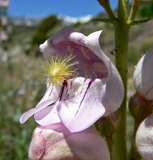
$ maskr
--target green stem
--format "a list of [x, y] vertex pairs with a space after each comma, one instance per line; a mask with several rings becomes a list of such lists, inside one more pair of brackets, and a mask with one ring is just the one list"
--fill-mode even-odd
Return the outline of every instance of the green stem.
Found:
[[124, 99], [121, 106], [119, 110], [121, 114], [121, 119], [120, 124], [115, 134], [115, 143], [114, 154], [115, 160], [126, 160], [126, 113], [127, 89], [127, 75], [128, 69], [127, 71], [128, 65], [127, 59], [128, 49], [128, 42], [129, 30], [129, 26], [123, 21], [119, 21], [117, 25], [115, 25], [115, 42], [116, 60], [116, 66], [121, 76], [123, 83], [125, 91], [124, 95]]
[[127, 57], [128, 53], [128, 48], [129, 30], [129, 25], [127, 24], [128, 12], [128, 3], [130, 3], [126, 0], [119, 0], [118, 3], [118, 22], [119, 23], [115, 24], [115, 45], [116, 57], [115, 55], [116, 61], [116, 66], [119, 72], [122, 79], [125, 91], [124, 94], [124, 98], [121, 106], [119, 109], [119, 110], [121, 117], [120, 124], [114, 136], [115, 140], [114, 149], [114, 159], [117, 160], [126, 160], [126, 111], [127, 93], [127, 79], [128, 65], [128, 61]]
[[139, 7], [140, 1], [137, 0], [133, 0], [132, 3], [132, 5], [130, 15], [128, 19], [129, 20], [134, 20], [138, 9]]
[[116, 18], [110, 6], [110, 4], [109, 0], [98, 0], [101, 5], [103, 6], [110, 18], [111, 19], [115, 20]]
[[125, 21], [127, 20], [128, 12], [128, 3], [130, 3], [126, 0], [118, 0], [118, 20]]
[[153, 17], [151, 17], [146, 19], [140, 20], [128, 20], [127, 22], [130, 26], [135, 25], [141, 24], [147, 22], [152, 19], [153, 19]]

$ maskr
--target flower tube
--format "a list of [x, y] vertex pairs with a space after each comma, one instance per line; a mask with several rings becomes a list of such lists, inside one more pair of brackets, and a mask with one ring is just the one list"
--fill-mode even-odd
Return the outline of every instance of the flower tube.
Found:
[[123, 99], [124, 93], [123, 85], [121, 79], [117, 70], [114, 66], [110, 60], [103, 52], [100, 47], [99, 42], [99, 37], [102, 31], [99, 31], [92, 33], [88, 36], [86, 36], [81, 33], [74, 31], [72, 27], [66, 27], [58, 32], [53, 36], [40, 45], [40, 50], [43, 54], [44, 57], [47, 62], [47, 68], [44, 66], [47, 79], [47, 90], [44, 96], [37, 106], [23, 114], [20, 119], [20, 122], [23, 123], [30, 117], [34, 114], [35, 121], [42, 126], [46, 126], [51, 124], [62, 123], [72, 132], [76, 132], [81, 131], [89, 127], [99, 119], [100, 117], [105, 116], [118, 109]]

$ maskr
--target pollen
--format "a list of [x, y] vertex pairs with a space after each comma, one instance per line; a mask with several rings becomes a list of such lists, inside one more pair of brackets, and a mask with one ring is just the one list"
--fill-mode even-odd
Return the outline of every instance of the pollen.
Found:
[[78, 71], [77, 73], [78, 68], [76, 66], [78, 63], [79, 62], [74, 60], [75, 56], [70, 55], [68, 56], [65, 55], [63, 56], [56, 55], [56, 56], [49, 57], [51, 58], [47, 61], [45, 63], [43, 66], [43, 76], [47, 77], [48, 79], [47, 83], [48, 82], [52, 84], [57, 84], [62, 85], [64, 81], [75, 77], [78, 75]]

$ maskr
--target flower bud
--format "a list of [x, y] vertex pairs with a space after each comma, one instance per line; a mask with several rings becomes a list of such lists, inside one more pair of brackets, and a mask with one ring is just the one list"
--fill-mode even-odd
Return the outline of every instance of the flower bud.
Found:
[[140, 125], [137, 131], [136, 136], [136, 145], [139, 152], [142, 157], [146, 160], [152, 160], [153, 158], [153, 114], [151, 115], [144, 120]]
[[141, 58], [136, 67], [134, 74], [134, 85], [139, 94], [143, 96], [145, 99], [149, 100], [153, 100], [153, 79], [152, 81], [153, 77], [153, 71], [152, 73], [153, 64], [153, 46], [151, 49], [147, 51], [145, 55]]
[[89, 128], [83, 131], [79, 132], [71, 133], [64, 125], [60, 124], [55, 124], [57, 125], [52, 125], [44, 127], [40, 126], [39, 126], [35, 129], [29, 150], [29, 159], [32, 160], [40, 160], [38, 159], [45, 160], [96, 160], [109, 160], [110, 158], [109, 151], [107, 146], [105, 140], [101, 138], [101, 136], [96, 133], [92, 128]]
[[139, 93], [135, 93], [130, 99], [129, 104], [129, 109], [132, 115], [136, 120], [140, 122], [150, 115], [152, 112], [153, 101], [151, 100], [147, 100], [140, 95]]
[[113, 135], [116, 131], [116, 130], [118, 127], [120, 120], [120, 113], [116, 111], [116, 112], [113, 113], [106, 117], [103, 117], [98, 120], [95, 124], [96, 129], [101, 132], [104, 136], [108, 137]]

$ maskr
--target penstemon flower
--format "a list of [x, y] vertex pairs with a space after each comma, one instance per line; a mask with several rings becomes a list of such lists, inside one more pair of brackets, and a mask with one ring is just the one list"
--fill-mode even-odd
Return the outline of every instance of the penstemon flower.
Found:
[[124, 93], [122, 82], [120, 77], [116, 69], [107, 56], [103, 52], [100, 47], [98, 42], [101, 31], [94, 32], [88, 36], [86, 36], [81, 33], [75, 31], [70, 27], [66, 27], [58, 32], [53, 36], [40, 45], [40, 50], [43, 54], [46, 61], [46, 65], [44, 67], [45, 74], [47, 78], [47, 90], [45, 94], [41, 100], [36, 107], [28, 111], [21, 116], [20, 121], [22, 124], [30, 117], [34, 114], [35, 121], [42, 126], [46, 126], [51, 124], [62, 123], [72, 132], [76, 132], [84, 130], [90, 126], [101, 117], [105, 115], [105, 116], [118, 109], [122, 101]]

